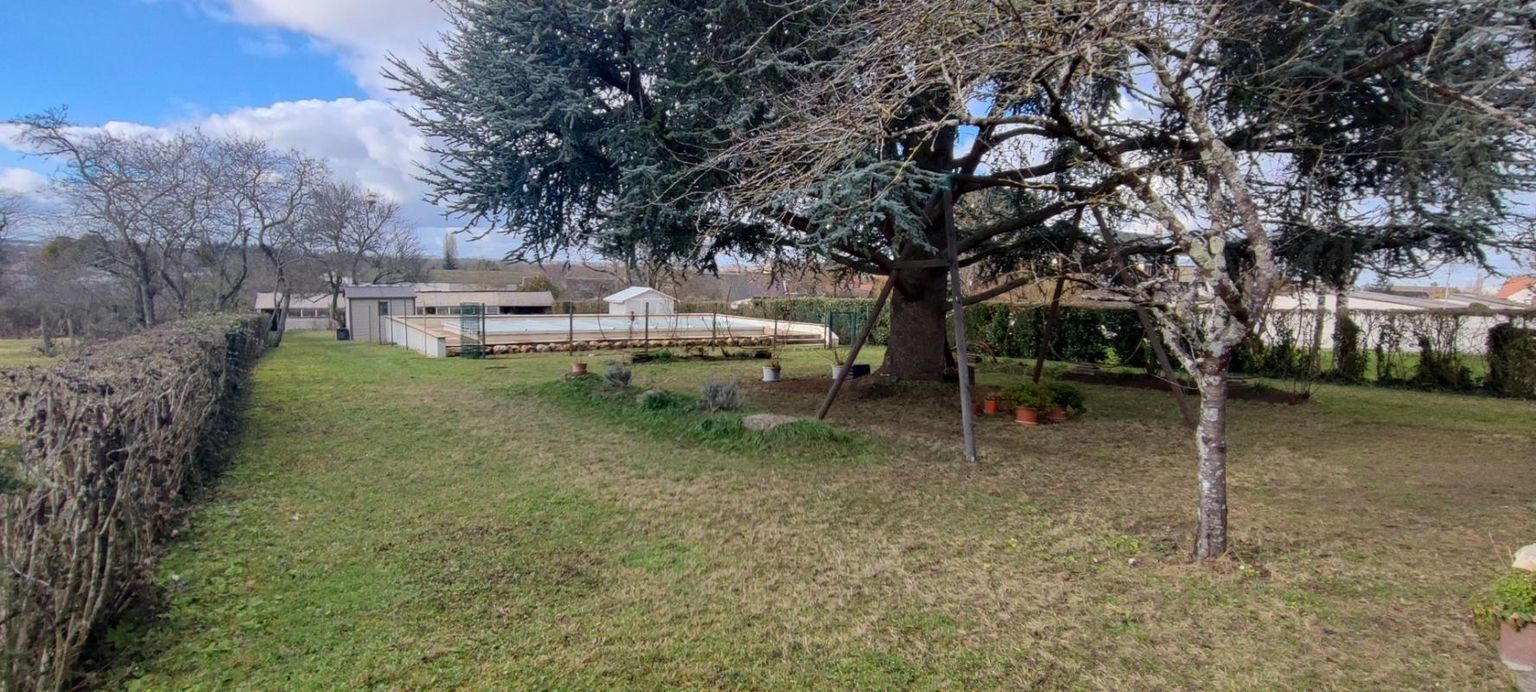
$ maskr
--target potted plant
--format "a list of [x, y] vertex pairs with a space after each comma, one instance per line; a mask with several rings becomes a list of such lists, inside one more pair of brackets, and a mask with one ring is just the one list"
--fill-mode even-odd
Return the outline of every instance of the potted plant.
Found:
[[1034, 426], [1039, 425], [1041, 416], [1054, 407], [1055, 403], [1049, 390], [1037, 383], [1027, 383], [1009, 389], [1006, 397], [1016, 405], [1016, 422], [1028, 426]]
[[1496, 627], [1499, 634], [1498, 650], [1503, 661], [1508, 667], [1527, 674], [1536, 669], [1536, 571], [1515, 568], [1504, 572], [1476, 602], [1474, 611], [1478, 620], [1491, 628]]
[[781, 377], [781, 363], [778, 357], [774, 356], [768, 364], [762, 367], [762, 381], [766, 383], [775, 383], [780, 381]]
[[832, 371], [832, 375], [834, 379], [840, 377], [844, 368], [849, 368], [847, 376], [847, 379], [856, 379], [871, 374], [871, 367], [867, 364], [850, 364], [846, 363], [840, 351], [836, 347], [832, 347], [831, 352], [831, 357], [834, 363]]
[[1047, 415], [1047, 420], [1053, 423], [1062, 423], [1067, 421], [1071, 415], [1080, 413], [1084, 411], [1084, 397], [1080, 389], [1067, 383], [1053, 382], [1044, 383], [1043, 388], [1048, 394], [1053, 404]]
[[1001, 400], [999, 394], [995, 392], [988, 391], [983, 393], [982, 400], [982, 412], [988, 416], [994, 416], [999, 414], [1001, 406]]
[[583, 361], [573, 361], [571, 364], [570, 374], [574, 376], [582, 376], [588, 373], [587, 363]]

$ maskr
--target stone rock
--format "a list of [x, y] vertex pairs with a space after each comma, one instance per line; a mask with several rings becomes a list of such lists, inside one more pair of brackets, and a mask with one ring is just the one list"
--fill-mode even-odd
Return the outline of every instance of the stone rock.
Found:
[[1516, 552], [1512, 566], [1515, 569], [1531, 571], [1536, 571], [1536, 544], [1530, 544], [1521, 548]]
[[774, 429], [783, 425], [799, 421], [797, 417], [779, 414], [755, 414], [743, 417], [743, 424], [747, 429], [765, 431]]

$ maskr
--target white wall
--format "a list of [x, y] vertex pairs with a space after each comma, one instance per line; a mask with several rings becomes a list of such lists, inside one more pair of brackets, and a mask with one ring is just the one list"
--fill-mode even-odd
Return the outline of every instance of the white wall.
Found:
[[655, 315], [667, 315], [675, 313], [675, 300], [667, 296], [657, 293], [648, 293], [620, 303], [609, 303], [610, 314], [632, 314], [641, 315], [646, 314]]
[[[1488, 331], [1495, 326], [1508, 322], [1524, 327], [1530, 324], [1529, 318], [1496, 314], [1462, 314], [1452, 317], [1428, 312], [1423, 309], [1398, 303], [1372, 300], [1366, 297], [1352, 296], [1348, 308], [1354, 322], [1361, 327], [1366, 341], [1362, 346], [1367, 349], [1375, 348], [1386, 324], [1395, 325], [1398, 336], [1396, 343], [1385, 344], [1388, 350], [1396, 352], [1418, 352], [1418, 334], [1429, 336], [1436, 347], [1447, 348], [1453, 345], [1461, 353], [1483, 353], [1486, 349]], [[1306, 292], [1299, 295], [1282, 295], [1275, 298], [1260, 337], [1270, 343], [1278, 339], [1282, 332], [1288, 331], [1301, 348], [1309, 347], [1318, 324], [1316, 317], [1317, 302], [1316, 293]], [[1335, 301], [1333, 296], [1324, 294], [1323, 305], [1326, 315], [1321, 323], [1323, 348], [1331, 348], [1333, 343]]]

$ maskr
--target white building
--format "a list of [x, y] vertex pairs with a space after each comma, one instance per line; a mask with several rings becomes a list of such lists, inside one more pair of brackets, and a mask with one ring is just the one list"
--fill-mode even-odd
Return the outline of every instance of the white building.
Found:
[[620, 315], [670, 315], [676, 313], [676, 299], [649, 287], [633, 286], [606, 297], [609, 308], [609, 314]]
[[1536, 308], [1536, 276], [1510, 277], [1496, 294], [1499, 299]]
[[[290, 296], [285, 329], [298, 331], [305, 330], [327, 330], [335, 328], [335, 324], [330, 317], [331, 297], [327, 294], [308, 296], [294, 294]], [[261, 292], [256, 295], [254, 306], [257, 311], [269, 317], [276, 311], [277, 294], [272, 292]], [[338, 306], [344, 310], [345, 302], [340, 302]]]

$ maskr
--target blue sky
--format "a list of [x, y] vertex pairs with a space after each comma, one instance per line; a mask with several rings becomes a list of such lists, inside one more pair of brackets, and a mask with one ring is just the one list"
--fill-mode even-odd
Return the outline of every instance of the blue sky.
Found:
[[[386, 55], [417, 56], [442, 30], [442, 11], [429, 0], [0, 0], [0, 24], [8, 30], [0, 49], [0, 121], [63, 105], [76, 125], [101, 126], [116, 122], [155, 128], [199, 127], [212, 133], [259, 137], [327, 159], [337, 177], [350, 179], [401, 202], [406, 220], [418, 228], [425, 250], [436, 253], [445, 231], [456, 225], [422, 200], [425, 189], [414, 177], [424, 140], [394, 111], [395, 97], [380, 74]], [[45, 181], [51, 164], [25, 155], [0, 123], [0, 188], [28, 194], [47, 204]], [[460, 243], [463, 254], [499, 255], [507, 240], [500, 237], [477, 243]], [[46, 229], [33, 228], [30, 235], [46, 234]]]
[[274, 27], [252, 27], [222, 20], [196, 5], [181, 2], [129, 0], [10, 0], [0, 4], [0, 26], [12, 27], [0, 45], [0, 64], [5, 65], [5, 87], [0, 90], [0, 113], [7, 117], [67, 104], [74, 118], [84, 123], [120, 120], [158, 124], [286, 100], [367, 96], [331, 53], [314, 49], [312, 39], [296, 32]]

